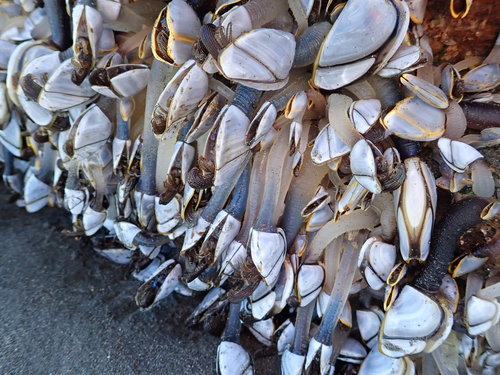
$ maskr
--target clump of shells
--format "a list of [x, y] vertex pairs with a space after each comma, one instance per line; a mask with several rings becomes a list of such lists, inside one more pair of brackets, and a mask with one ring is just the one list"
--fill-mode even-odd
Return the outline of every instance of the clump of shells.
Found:
[[[117, 263], [130, 265], [132, 276], [142, 282], [134, 298], [141, 311], [153, 308], [173, 292], [201, 299], [186, 324], [210, 326], [216, 318], [226, 321], [216, 359], [218, 374], [254, 374], [252, 359], [238, 339], [243, 325], [265, 346], [274, 346], [281, 357], [281, 374], [323, 373], [398, 374], [494, 374], [500, 363], [500, 301], [498, 172], [481, 153], [499, 144], [500, 100], [500, 47], [497, 43], [485, 59], [470, 58], [452, 65], [433, 66], [432, 53], [422, 27], [426, 1], [376, 0], [321, 1], [317, 0], [173, 1], [156, 1], [78, 0], [74, 2], [21, 0], [0, 3], [0, 137], [4, 181], [19, 205], [34, 213], [47, 205], [63, 207], [71, 213], [74, 237], [90, 236], [95, 252]], [[472, 3], [450, 1], [451, 15], [465, 18]]]

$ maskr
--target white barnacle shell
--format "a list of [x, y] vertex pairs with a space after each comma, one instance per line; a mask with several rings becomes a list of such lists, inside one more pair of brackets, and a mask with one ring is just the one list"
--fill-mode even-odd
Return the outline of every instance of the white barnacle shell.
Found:
[[89, 204], [83, 212], [82, 221], [86, 236], [91, 236], [97, 232], [103, 225], [107, 214], [106, 210], [100, 211], [94, 210]]
[[210, 237], [211, 238], [214, 232], [217, 231], [218, 233], [217, 243], [214, 250], [214, 260], [218, 259], [219, 257], [233, 241], [240, 230], [241, 226], [241, 221], [237, 219], [226, 211], [222, 209], [216, 216], [213, 222], [208, 230], [205, 238], [204, 245]]
[[366, 73], [377, 60], [371, 54], [379, 49], [389, 39], [397, 24], [398, 17], [396, 9], [391, 1], [379, 0], [367, 2], [360, 0], [350, 1], [346, 5], [323, 42], [314, 66], [313, 77], [312, 81], [315, 86], [325, 89], [331, 90], [339, 88], [352, 82]]
[[373, 310], [357, 310], [356, 314], [358, 326], [359, 331], [362, 338], [367, 345], [367, 346], [371, 348], [376, 347], [378, 339], [378, 336], [382, 318], [383, 318], [383, 313], [379, 310], [371, 309]]
[[361, 201], [365, 198], [369, 191], [365, 188], [353, 177], [344, 191], [341, 196], [338, 202], [337, 208], [338, 212], [342, 214], [354, 210]]
[[[208, 75], [192, 60], [188, 60], [178, 71], [169, 82], [161, 94], [153, 110], [152, 118], [153, 130], [157, 136], [163, 135], [165, 137], [174, 134], [187, 119], [194, 114], [198, 105], [208, 91]], [[163, 122], [157, 128], [155, 125], [155, 120]]]
[[9, 152], [15, 156], [20, 157], [21, 155], [22, 140], [20, 124], [20, 118], [18, 112], [14, 111], [11, 115], [10, 119], [6, 126], [0, 129], [0, 142]]
[[221, 256], [221, 265], [219, 273], [220, 280], [220, 285], [222, 285], [228, 277], [241, 267], [245, 260], [247, 255], [246, 247], [238, 241], [232, 241], [231, 243]]
[[400, 47], [383, 68], [378, 73], [379, 76], [387, 78], [391, 77], [398, 76], [402, 73], [413, 70], [422, 65], [424, 60], [422, 58], [422, 51], [420, 46], [414, 45], [407, 45], [406, 43], [402, 43]]
[[198, 39], [201, 23], [197, 15], [190, 5], [183, 0], [173, 0], [160, 12], [153, 28], [152, 37], [152, 50], [155, 58], [165, 63], [180, 66], [192, 57], [192, 49], [194, 42]]
[[278, 227], [276, 232], [269, 232], [257, 230], [252, 227], [250, 234], [250, 247], [251, 257], [253, 262], [267, 285], [271, 285], [276, 281], [284, 261], [286, 250], [286, 238], [282, 229]]
[[459, 141], [455, 141], [444, 137], [438, 140], [438, 146], [441, 156], [448, 166], [457, 172], [462, 173], [476, 160], [483, 157], [483, 155], [473, 147], [465, 143]]
[[78, 48], [75, 44], [75, 41], [82, 37], [88, 39], [92, 60], [94, 63], [97, 53], [97, 44], [101, 35], [103, 26], [103, 20], [99, 11], [91, 6], [78, 3], [72, 10], [73, 38], [74, 43], [73, 48], [75, 55], [79, 54]]
[[365, 99], [354, 101], [351, 105], [349, 109], [349, 117], [357, 131], [362, 134], [365, 134], [376, 122], [380, 116], [381, 112], [381, 102], [377, 99]]
[[220, 123], [215, 146], [215, 171], [214, 186], [218, 186], [225, 182], [230, 175], [231, 177], [245, 160], [246, 156], [250, 149], [245, 143], [245, 135], [250, 121], [243, 111], [235, 105], [229, 105], [222, 109], [216, 123]]
[[295, 49], [295, 39], [293, 35], [287, 32], [279, 30], [262, 28], [252, 30], [240, 36], [221, 51], [218, 60], [221, 73], [227, 78], [231, 80], [259, 90], [276, 90], [283, 87], [288, 81], [288, 75], [291, 68], [294, 57]]
[[180, 215], [181, 203], [178, 195], [173, 198], [166, 204], [160, 204], [160, 198], [155, 196], [155, 216], [157, 223], [157, 229], [158, 233], [163, 234], [167, 234], [171, 232], [173, 228], [175, 228], [180, 221]]
[[409, 74], [403, 74], [400, 79], [401, 83], [410, 90], [422, 100], [431, 105], [437, 108], [444, 109], [448, 107], [449, 103], [448, 99], [445, 93], [440, 89], [434, 85], [423, 79], [413, 75]]
[[65, 186], [64, 193], [64, 202], [65, 206], [70, 213], [74, 215], [77, 215], [83, 212], [88, 196], [83, 190], [75, 189], [70, 189]]
[[264, 137], [271, 131], [272, 126], [276, 120], [278, 111], [273, 103], [267, 101], [262, 104], [257, 113], [251, 121], [245, 136], [246, 143], [251, 149], [261, 142]]
[[103, 84], [95, 80], [93, 74], [90, 75], [89, 79], [92, 89], [101, 94], [112, 98], [119, 99], [132, 96], [144, 89], [149, 81], [150, 70], [147, 65], [141, 64], [121, 64], [108, 67], [104, 69], [105, 73], [109, 79], [109, 83]]
[[341, 156], [348, 154], [350, 150], [349, 146], [341, 140], [331, 125], [326, 125], [320, 132], [314, 141], [314, 145], [311, 151], [311, 158], [315, 164], [323, 164]]
[[295, 272], [294, 267], [290, 258], [285, 258], [284, 265], [276, 283], [274, 290], [276, 293], [276, 298], [273, 309], [273, 313], [276, 314], [284, 309], [288, 301], [288, 299], [292, 293], [295, 280]]
[[411, 259], [417, 259], [424, 262], [427, 257], [429, 252], [431, 234], [435, 215], [435, 209], [437, 200], [437, 196], [434, 177], [425, 162], [421, 161], [418, 157], [413, 157], [405, 160], [406, 178], [402, 186], [394, 191], [394, 200], [396, 207], [397, 226], [400, 240], [400, 250], [404, 260], [408, 262]]
[[383, 375], [416, 375], [415, 366], [411, 359], [407, 357], [401, 358], [393, 358], [380, 353], [376, 346], [374, 346], [361, 365], [359, 372], [360, 375], [370, 375], [374, 374]]
[[274, 291], [270, 291], [270, 292], [261, 297], [257, 299], [252, 298], [251, 307], [252, 316], [257, 320], [262, 320], [269, 312], [273, 308], [276, 298], [276, 294]]
[[[148, 306], [141, 307], [141, 309], [148, 309], [152, 307], [166, 297], [172, 293], [179, 282], [182, 272], [182, 268], [180, 264], [175, 264], [175, 260], [169, 259], [162, 263], [150, 277], [146, 281], [146, 283], [153, 281], [157, 278], [157, 281], [162, 284], [157, 291], [155, 296], [153, 302]], [[138, 294], [141, 289], [145, 284], [143, 284], [138, 290]], [[166, 275], [165, 274], [169, 268], [171, 268]], [[137, 300], [137, 294], [136, 296], [136, 302]], [[160, 277], [160, 272], [162, 274]]]
[[491, 90], [500, 84], [500, 66], [497, 62], [496, 64], [489, 64], [481, 65], [471, 70], [463, 76], [464, 90], [466, 92], [475, 92]]
[[84, 104], [93, 99], [97, 94], [90, 86], [88, 80], [84, 80], [82, 84], [79, 86], [72, 82], [71, 77], [74, 67], [70, 60], [66, 60], [54, 71], [45, 84], [38, 98], [38, 103], [43, 107], [52, 111], [59, 111], [64, 110]]
[[30, 174], [24, 185], [24, 198], [27, 211], [31, 213], [38, 211], [47, 205], [51, 188], [49, 185], [42, 181], [34, 174]]
[[361, 185], [369, 191], [375, 194], [378, 194], [382, 192], [382, 187], [377, 177], [377, 167], [375, 161], [375, 157], [368, 141], [361, 139], [352, 148], [350, 158], [350, 165], [353, 176]]
[[323, 285], [324, 277], [324, 271], [321, 265], [305, 264], [301, 266], [298, 272], [296, 286], [296, 293], [298, 298], [300, 302], [300, 306], [306, 306], [316, 298], [319, 294]]
[[120, 222], [115, 222], [114, 226], [115, 232], [119, 241], [126, 247], [130, 249], [135, 249], [137, 246], [133, 244], [134, 237], [142, 230], [134, 224], [128, 222], [122, 221], [118, 221]]
[[293, 323], [288, 319], [278, 327], [276, 331], [276, 335], [279, 335], [278, 339], [276, 344], [278, 352], [280, 355], [292, 345], [294, 338], [295, 332], [295, 328]]
[[391, 35], [396, 25], [397, 19], [397, 14], [396, 10], [391, 2], [383, 0], [377, 0], [368, 2], [361, 0], [352, 0], [347, 3], [324, 41], [319, 54], [319, 59], [318, 63], [320, 67], [338, 65], [356, 61], [371, 54], [381, 47]]
[[365, 348], [359, 341], [349, 337], [344, 343], [341, 348], [339, 356], [339, 360], [350, 363], [358, 364], [362, 362], [365, 357], [367, 356], [367, 352]]
[[296, 354], [287, 349], [284, 352], [281, 359], [281, 371], [282, 375], [302, 375], [303, 371], [304, 364], [306, 359], [304, 355]]
[[441, 109], [435, 107], [426, 103], [416, 96], [412, 96], [401, 101], [396, 104], [395, 108], [385, 115], [382, 121], [383, 126], [390, 132], [401, 138], [418, 141], [430, 141], [438, 138], [445, 132], [445, 112]]
[[252, 324], [247, 326], [249, 330], [254, 336], [258, 341], [267, 346], [271, 346], [273, 343], [272, 339], [274, 332], [275, 328], [274, 323], [272, 318], [268, 318], [270, 319], [262, 320], [258, 321]]
[[317, 67], [313, 73], [313, 83], [315, 87], [328, 90], [335, 90], [347, 85], [352, 82], [361, 77], [372, 67], [376, 59], [372, 57], [368, 57], [351, 63], [329, 67]]
[[86, 111], [82, 113], [72, 126], [69, 137], [67, 138], [72, 138], [74, 154], [76, 158], [83, 161], [87, 160], [93, 156], [99, 154], [104, 146], [108, 141], [112, 133], [113, 125], [109, 119], [96, 104], [92, 104]]
[[252, 375], [254, 372], [252, 363], [249, 355], [241, 345], [230, 341], [222, 341], [219, 345], [217, 351], [217, 375]]
[[438, 333], [445, 319], [445, 313], [439, 303], [422, 292], [407, 284], [403, 289], [398, 297], [391, 307], [386, 313], [382, 324], [379, 345], [381, 352], [386, 355], [396, 358], [419, 353], [425, 350], [429, 339]]
[[182, 248], [181, 253], [182, 254], [196, 244], [206, 232], [210, 226], [210, 223], [206, 221], [203, 217], [200, 216], [195, 226], [187, 228]]
[[465, 310], [465, 320], [469, 334], [474, 336], [479, 335], [485, 332], [498, 322], [500, 318], [500, 304], [494, 299], [486, 299], [475, 296], [471, 296], [467, 302]]
[[123, 265], [130, 263], [132, 254], [130, 250], [121, 248], [99, 249], [94, 247], [94, 251], [95, 251], [100, 255], [110, 260], [115, 263]]
[[386, 283], [388, 277], [396, 262], [396, 247], [393, 245], [385, 243], [374, 237], [372, 237], [366, 240], [361, 249], [358, 261], [358, 265], [365, 279], [372, 289], [378, 290], [382, 288]]

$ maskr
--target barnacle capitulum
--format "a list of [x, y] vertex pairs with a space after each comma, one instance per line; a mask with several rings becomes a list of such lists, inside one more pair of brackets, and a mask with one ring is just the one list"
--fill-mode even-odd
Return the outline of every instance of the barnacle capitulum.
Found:
[[[64, 207], [71, 215], [72, 237], [90, 237], [96, 253], [128, 268], [141, 283], [134, 298], [139, 310], [168, 309], [169, 294], [205, 295], [188, 320], [188, 326], [200, 324], [209, 332], [224, 330], [217, 350], [216, 371], [220, 374], [254, 374], [253, 358], [240, 337], [242, 323], [262, 345], [277, 347], [282, 374], [316, 373], [413, 374], [422, 368], [443, 373], [441, 359], [447, 356], [462, 373], [493, 373], [499, 357], [500, 284], [498, 280], [499, 233], [498, 164], [491, 156], [500, 144], [498, 91], [499, 79], [498, 42], [484, 62], [475, 56], [454, 64], [433, 66], [424, 20], [426, 1], [380, 0], [363, 1], [259, 0], [203, 2], [182, 0], [141, 2], [79, 0], [62, 7], [59, 1], [24, 1], [0, 3], [0, 82], [0, 160], [3, 165], [2, 179], [18, 205], [33, 213], [48, 205]], [[473, 1], [450, 1], [452, 17], [466, 17]]]

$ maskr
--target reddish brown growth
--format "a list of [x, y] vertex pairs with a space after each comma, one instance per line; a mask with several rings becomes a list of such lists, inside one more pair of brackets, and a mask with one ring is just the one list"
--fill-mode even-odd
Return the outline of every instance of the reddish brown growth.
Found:
[[472, 7], [468, 15], [462, 19], [454, 19], [451, 15], [449, 9], [449, 0], [433, 0], [428, 2], [426, 14], [424, 22], [425, 33], [428, 37], [434, 54], [434, 65], [444, 62], [448, 62], [455, 63], [469, 56], [480, 56], [485, 57], [493, 47], [498, 31], [498, 26], [500, 23], [500, 14], [495, 7], [496, 0], [477, 0], [473, 2]]

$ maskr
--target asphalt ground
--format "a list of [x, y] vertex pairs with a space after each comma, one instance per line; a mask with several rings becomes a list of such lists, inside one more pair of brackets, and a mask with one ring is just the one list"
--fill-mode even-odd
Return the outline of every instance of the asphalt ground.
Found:
[[[174, 294], [150, 311], [142, 312], [137, 309], [133, 297], [140, 283], [127, 275], [127, 267], [116, 265], [96, 254], [85, 241], [61, 237], [61, 229], [70, 229], [70, 219], [64, 210], [53, 208], [45, 208], [39, 212], [31, 214], [9, 202], [5, 186], [0, 185], [0, 375], [119, 374], [161, 374], [190, 375], [215, 373], [215, 358], [219, 339], [202, 331], [186, 328], [184, 322], [196, 305], [196, 299]], [[262, 348], [245, 330], [241, 340], [253, 355], [257, 374], [279, 374], [276, 357], [261, 356]]]

